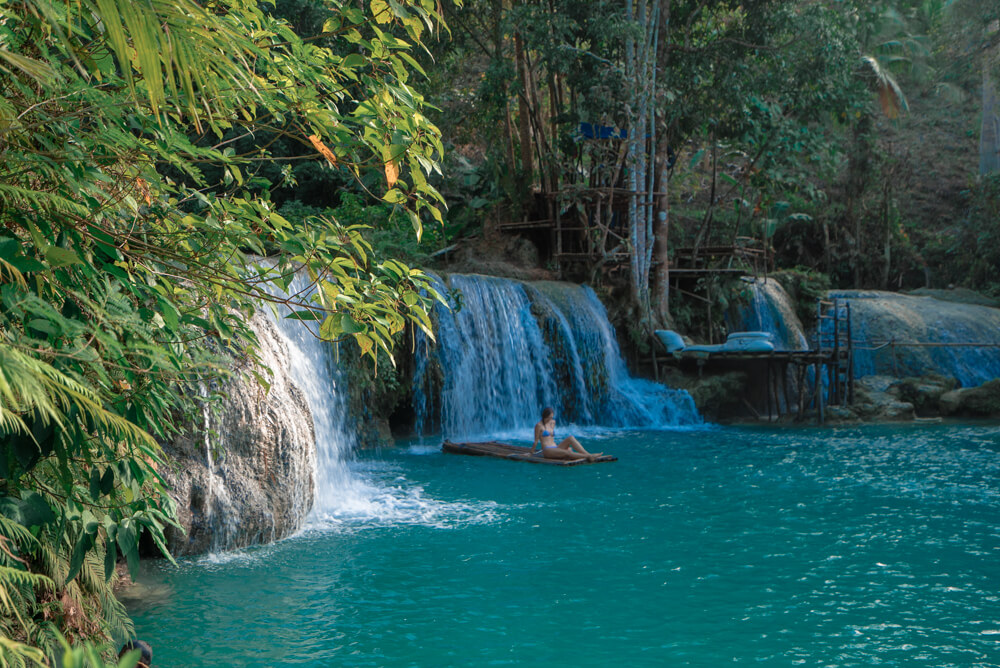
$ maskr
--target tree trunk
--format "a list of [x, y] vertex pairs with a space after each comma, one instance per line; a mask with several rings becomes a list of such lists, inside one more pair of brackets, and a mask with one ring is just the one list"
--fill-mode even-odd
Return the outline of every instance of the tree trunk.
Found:
[[515, 33], [514, 37], [515, 53], [515, 60], [521, 88], [518, 98], [518, 119], [521, 159], [521, 170], [523, 174], [522, 196], [526, 199], [528, 188], [532, 182], [534, 169], [533, 162], [530, 113], [528, 69], [523, 46], [523, 41], [519, 33]]
[[[637, 128], [634, 117], [627, 125], [628, 139], [627, 137], [628, 150], [626, 162], [629, 204], [627, 222], [631, 247], [630, 258], [631, 297], [634, 304], [639, 305], [640, 301], [639, 286], [638, 254], [636, 244], [636, 223], [638, 206], [637, 193], [636, 165], [638, 158]], [[627, 84], [631, 86], [630, 103], [630, 110], [634, 111], [637, 107], [636, 87], [637, 83], [636, 48], [635, 39], [630, 35], [626, 38], [625, 53], [625, 77]], [[631, 24], [635, 19], [635, 14], [633, 0], [625, 0], [626, 8], [626, 20]]]
[[[656, 218], [654, 226], [656, 264], [653, 283], [655, 302], [654, 319], [660, 326], [667, 326], [670, 322], [670, 267], [669, 244], [670, 211], [669, 194], [669, 156], [670, 152], [669, 135], [666, 131], [666, 123], [662, 116], [667, 112], [663, 104], [656, 104], [660, 119], [654, 115], [654, 132], [658, 137], [656, 161], [657, 180], [655, 201]], [[669, 29], [671, 4], [670, 0], [662, 0], [659, 19], [660, 23], [660, 38], [657, 43], [656, 56], [656, 63], [665, 77], [669, 71], [667, 59], [669, 51]]]
[[982, 88], [983, 106], [980, 145], [980, 175], [984, 175], [1000, 170], [1000, 108], [998, 108], [998, 96], [996, 86], [990, 75], [991, 60], [987, 55], [983, 65], [983, 81]]
[[853, 235], [853, 243], [850, 253], [854, 287], [859, 288], [864, 287], [862, 262], [864, 254], [864, 227], [863, 222], [864, 214], [863, 197], [872, 169], [872, 117], [867, 114], [863, 114], [854, 126], [854, 137], [848, 161], [847, 176], [845, 188], [846, 193], [845, 224], [849, 235]]

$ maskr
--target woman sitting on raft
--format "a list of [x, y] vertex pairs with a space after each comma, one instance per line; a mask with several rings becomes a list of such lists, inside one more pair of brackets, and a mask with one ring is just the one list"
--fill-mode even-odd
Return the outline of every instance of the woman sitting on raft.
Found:
[[543, 409], [541, 419], [534, 427], [534, 442], [530, 453], [534, 454], [536, 447], [541, 443], [541, 455], [547, 459], [571, 460], [586, 459], [592, 462], [604, 453], [588, 453], [574, 436], [569, 436], [556, 445], [555, 438], [555, 414], [553, 408], [547, 407]]

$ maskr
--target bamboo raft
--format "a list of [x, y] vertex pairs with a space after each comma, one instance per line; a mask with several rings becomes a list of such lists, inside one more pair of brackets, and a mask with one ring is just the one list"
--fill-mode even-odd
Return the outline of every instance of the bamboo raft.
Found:
[[493, 441], [489, 442], [478, 442], [456, 443], [447, 440], [442, 443], [442, 449], [443, 453], [492, 457], [522, 462], [560, 466], [574, 466], [583, 464], [613, 462], [617, 461], [617, 457], [610, 455], [603, 455], [591, 462], [586, 459], [566, 460], [546, 459], [539, 453], [532, 455], [530, 447], [512, 445]]

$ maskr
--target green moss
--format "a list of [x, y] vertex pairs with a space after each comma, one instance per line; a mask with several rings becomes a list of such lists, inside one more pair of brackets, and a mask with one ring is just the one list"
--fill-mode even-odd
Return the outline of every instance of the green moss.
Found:
[[894, 393], [903, 401], [911, 403], [918, 415], [925, 416], [938, 414], [940, 407], [940, 399], [943, 394], [954, 389], [957, 384], [956, 379], [936, 374], [931, 374], [923, 377], [912, 377], [906, 378], [893, 386]]
[[968, 415], [980, 417], [1000, 416], [1000, 379], [994, 379], [974, 388], [970, 388], [963, 393], [962, 406], [962, 412]]
[[699, 412], [708, 420], [713, 421], [725, 417], [730, 417], [745, 412], [741, 399], [745, 394], [748, 378], [747, 373], [734, 371], [720, 374], [697, 377], [684, 374], [677, 370], [670, 370], [663, 380], [670, 387], [687, 390], [691, 395]]
[[[395, 367], [384, 352], [379, 352], [377, 365], [368, 357], [362, 355], [352, 340], [340, 343], [340, 366], [344, 374], [348, 400], [348, 411], [350, 419], [355, 423], [359, 446], [364, 448], [379, 446], [391, 441], [390, 418], [400, 406], [409, 400], [411, 392], [411, 379], [410, 364], [402, 363]], [[397, 341], [397, 361], [403, 354], [400, 350], [401, 344]]]
[[824, 298], [831, 287], [831, 279], [825, 274], [805, 267], [797, 267], [793, 269], [783, 270], [771, 275], [778, 280], [794, 302], [797, 316], [806, 329], [816, 324], [816, 301]]

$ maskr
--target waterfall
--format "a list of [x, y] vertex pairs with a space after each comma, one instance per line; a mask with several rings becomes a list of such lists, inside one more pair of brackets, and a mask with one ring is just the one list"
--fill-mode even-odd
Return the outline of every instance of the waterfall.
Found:
[[916, 376], [935, 373], [956, 378], [962, 387], [976, 386], [1000, 376], [1000, 309], [977, 305], [945, 301], [927, 296], [914, 296], [878, 291], [834, 291], [828, 296], [851, 303], [855, 377], [871, 375]]
[[739, 310], [736, 317], [732, 319], [733, 331], [764, 331], [772, 334], [772, 340], [777, 350], [807, 350], [809, 345], [800, 320], [797, 315], [791, 298], [776, 279], [744, 279], [748, 284], [752, 293], [752, 301], [750, 305]]
[[[411, 523], [436, 524], [452, 516], [460, 516], [471, 511], [455, 504], [446, 504], [424, 497], [422, 488], [409, 483], [397, 472], [383, 470], [376, 465], [356, 466], [351, 456], [357, 441], [346, 403], [347, 391], [342, 373], [336, 361], [334, 345], [317, 338], [318, 323], [300, 321], [279, 317], [277, 321], [279, 333], [287, 346], [290, 360], [289, 373], [292, 382], [303, 391], [312, 414], [315, 436], [315, 500], [306, 525], [320, 528], [348, 524]], [[305, 276], [298, 275], [288, 290], [302, 300], [312, 288]]]
[[447, 285], [438, 279], [435, 288], [443, 294], [452, 292], [451, 309], [435, 308], [438, 325], [436, 346], [424, 339], [418, 341], [414, 392], [417, 432], [426, 434], [438, 430], [449, 439], [496, 435], [529, 429], [537, 420], [543, 406], [555, 407], [563, 423], [620, 427], [654, 427], [698, 424], [700, 420], [689, 394], [628, 375], [604, 307], [590, 288], [552, 282], [530, 283], [473, 275], [451, 275]]
[[[316, 446], [315, 497], [312, 514], [321, 517], [336, 513], [358, 502], [359, 491], [356, 479], [347, 468], [347, 458], [356, 444], [354, 432], [348, 424], [344, 385], [340, 370], [335, 360], [333, 344], [318, 339], [318, 324], [278, 317], [276, 322], [280, 336], [288, 348], [290, 379], [304, 393], [312, 415]], [[288, 291], [302, 299], [311, 289], [307, 276], [300, 274], [292, 282]], [[279, 309], [281, 316], [287, 315], [288, 309]]]

